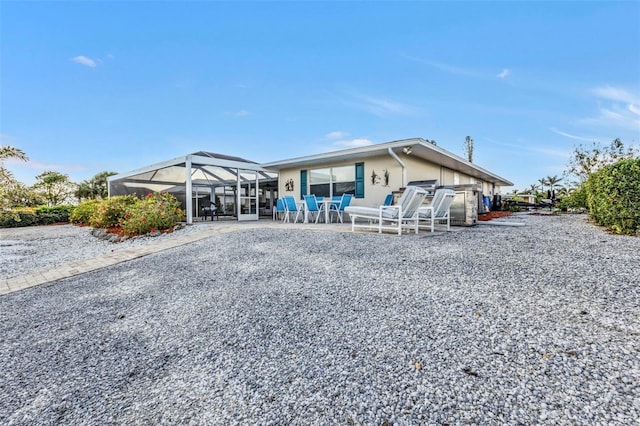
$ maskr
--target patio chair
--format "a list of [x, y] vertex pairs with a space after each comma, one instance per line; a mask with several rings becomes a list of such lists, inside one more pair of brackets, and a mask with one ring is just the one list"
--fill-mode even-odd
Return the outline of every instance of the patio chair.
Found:
[[286, 214], [286, 207], [283, 198], [278, 198], [273, 210], [273, 220], [278, 220]]
[[[439, 222], [446, 221], [446, 230], [450, 231], [450, 207], [455, 197], [455, 191], [452, 189], [445, 189], [441, 188], [436, 191], [430, 205], [420, 207], [418, 211], [418, 227], [424, 227], [429, 226], [432, 232], [434, 232], [435, 222]], [[423, 224], [423, 222], [428, 222], [427, 224]]]
[[[377, 228], [380, 234], [383, 230], [392, 230], [397, 231], [398, 235], [401, 235], [403, 228], [413, 228], [418, 234], [418, 210], [428, 193], [424, 189], [414, 186], [407, 186], [397, 204], [389, 206], [381, 206], [378, 208], [354, 206], [345, 207], [345, 212], [350, 216], [352, 223], [352, 232], [357, 228], [366, 228], [373, 229]], [[364, 219], [368, 221], [368, 224], [356, 223], [357, 219]], [[373, 224], [377, 221], [377, 226]]]
[[389, 194], [387, 194], [382, 205], [385, 206], [387, 206], [392, 205], [394, 197], [395, 196], [391, 193]]
[[[320, 215], [323, 211], [322, 205], [319, 204], [315, 195], [311, 194], [309, 195], [304, 195], [305, 205], [305, 215], [311, 214], [312, 218], [315, 216], [315, 222], [317, 225]], [[307, 219], [308, 221], [308, 216]]]
[[338, 219], [343, 223], [343, 215], [345, 208], [349, 206], [353, 195], [351, 194], [343, 194], [340, 199], [339, 203], [331, 203], [330, 208], [329, 214], [331, 217], [331, 212], [335, 212]]
[[289, 195], [284, 195], [284, 201], [286, 210], [285, 215], [284, 222], [289, 222], [291, 217], [295, 215], [294, 223], [297, 223], [299, 215], [302, 213], [298, 206], [297, 202], [293, 196]]

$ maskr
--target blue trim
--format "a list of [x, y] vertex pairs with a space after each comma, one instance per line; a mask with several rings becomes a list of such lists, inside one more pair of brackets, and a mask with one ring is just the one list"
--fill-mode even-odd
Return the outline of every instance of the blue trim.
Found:
[[300, 173], [300, 199], [304, 199], [304, 196], [307, 195], [307, 170], [301, 170]]
[[355, 198], [365, 198], [365, 188], [364, 163], [355, 163]]

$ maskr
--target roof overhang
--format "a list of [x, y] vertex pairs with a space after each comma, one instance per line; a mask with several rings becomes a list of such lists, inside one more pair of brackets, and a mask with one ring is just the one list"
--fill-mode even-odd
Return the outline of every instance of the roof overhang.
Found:
[[513, 183], [439, 147], [421, 138], [412, 138], [385, 143], [325, 153], [262, 164], [265, 169], [277, 171], [290, 168], [320, 166], [329, 163], [360, 161], [367, 158], [378, 157], [384, 155], [389, 155], [389, 148], [397, 154], [402, 154], [404, 150], [410, 150], [410, 155], [445, 167], [454, 171], [460, 172], [472, 177], [501, 186], [512, 186]]

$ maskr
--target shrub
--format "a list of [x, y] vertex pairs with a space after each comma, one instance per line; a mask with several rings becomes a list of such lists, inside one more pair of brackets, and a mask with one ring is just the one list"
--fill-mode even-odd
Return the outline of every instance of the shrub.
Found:
[[49, 207], [44, 206], [36, 208], [22, 208], [0, 213], [0, 227], [6, 228], [9, 227], [22, 227], [40, 225], [46, 225], [54, 223], [68, 222], [70, 214], [74, 208], [73, 206], [61, 206]]
[[89, 225], [96, 228], [107, 228], [117, 226], [120, 224], [128, 208], [135, 204], [139, 200], [133, 195], [127, 195], [123, 196], [117, 196], [104, 200], [100, 201], [96, 212], [89, 217]]
[[634, 159], [623, 159], [611, 165], [603, 167], [591, 175], [585, 184], [587, 203], [590, 215], [595, 222], [606, 227], [619, 234], [634, 234], [640, 230], [640, 158]]
[[559, 207], [564, 211], [570, 209], [574, 209], [587, 208], [587, 197], [585, 188], [582, 186], [568, 195], [562, 198], [559, 203]]
[[10, 211], [0, 212], [0, 227], [4, 228], [17, 227], [24, 227], [38, 224], [37, 223], [35, 209], [31, 208], [22, 208], [16, 209]]
[[99, 206], [101, 202], [99, 200], [95, 200], [91, 199], [93, 200], [88, 200], [81, 203], [77, 206], [72, 213], [69, 218], [71, 223], [78, 224], [89, 225], [92, 216], [96, 214]]
[[66, 205], [61, 206], [47, 207], [46, 206], [38, 207], [35, 211], [36, 217], [36, 221], [38, 225], [45, 225], [55, 223], [64, 223], [69, 222], [69, 218], [74, 209], [74, 206]]
[[184, 218], [184, 211], [180, 209], [180, 204], [175, 197], [167, 193], [156, 193], [149, 194], [144, 198], [128, 208], [121, 223], [122, 229], [125, 234], [129, 236], [138, 235], [171, 228]]

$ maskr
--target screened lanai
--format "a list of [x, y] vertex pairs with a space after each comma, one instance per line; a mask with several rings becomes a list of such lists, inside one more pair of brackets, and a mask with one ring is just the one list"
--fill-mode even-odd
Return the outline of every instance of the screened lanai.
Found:
[[181, 202], [186, 214], [187, 223], [192, 223], [194, 219], [202, 219], [205, 213], [213, 211], [218, 219], [227, 218], [242, 220], [258, 220], [260, 215], [270, 216], [277, 197], [278, 183], [278, 174], [266, 170], [256, 163], [245, 159], [214, 153], [201, 151], [113, 176], [108, 179], [109, 196], [133, 194], [141, 197], [153, 192], [169, 192]]

